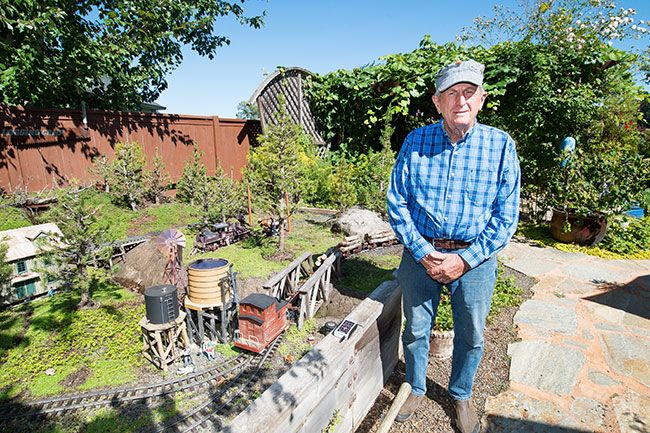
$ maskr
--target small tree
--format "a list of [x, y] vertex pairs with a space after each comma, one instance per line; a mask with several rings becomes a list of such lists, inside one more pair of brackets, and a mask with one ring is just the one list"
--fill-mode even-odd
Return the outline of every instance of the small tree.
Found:
[[210, 188], [212, 192], [211, 196], [213, 200], [208, 215], [211, 220], [219, 220], [224, 222], [231, 217], [235, 217], [242, 212], [245, 207], [244, 199], [245, 195], [242, 184], [236, 181], [230, 177], [224, 174], [223, 170], [218, 163], [215, 175], [210, 181]]
[[295, 124], [291, 119], [287, 111], [284, 99], [280, 97], [280, 105], [277, 115], [277, 124], [267, 126], [264, 134], [260, 136], [259, 141], [260, 145], [252, 149], [249, 155], [246, 176], [252, 188], [253, 195], [262, 208], [279, 221], [279, 234], [278, 253], [282, 255], [285, 251], [285, 223], [292, 215], [299, 201], [304, 175], [300, 162], [300, 155], [305, 153], [305, 149], [312, 146], [312, 141], [299, 125]]
[[42, 247], [44, 259], [53, 264], [53, 268], [57, 269], [57, 278], [71, 283], [72, 287], [79, 291], [82, 296], [78, 307], [92, 306], [93, 304], [88, 273], [88, 267], [95, 263], [97, 258], [103, 256], [96, 248], [104, 240], [105, 228], [98, 224], [95, 215], [98, 210], [90, 205], [88, 193], [74, 185], [70, 188], [61, 190], [58, 195], [58, 205], [51, 211], [50, 218], [57, 224], [64, 236], [52, 236]]
[[9, 246], [4, 241], [4, 239], [0, 239], [0, 289], [10, 284], [13, 271], [13, 266], [6, 262], [6, 257], [8, 250]]
[[205, 200], [208, 179], [207, 174], [207, 169], [205, 165], [202, 161], [202, 153], [195, 143], [192, 159], [185, 164], [182, 175], [177, 184], [177, 198], [181, 201], [187, 202], [194, 206], [199, 194], [203, 194]]
[[138, 143], [132, 142], [119, 142], [116, 147], [116, 154], [111, 166], [109, 181], [111, 188], [110, 192], [116, 201], [128, 204], [133, 211], [137, 210], [138, 205], [141, 203], [144, 196], [144, 177], [145, 173], [144, 169], [146, 162], [142, 149]]
[[153, 163], [152, 171], [146, 171], [144, 175], [145, 193], [146, 198], [153, 203], [158, 204], [163, 200], [163, 192], [165, 191], [170, 180], [161, 157], [157, 148], [156, 153]]

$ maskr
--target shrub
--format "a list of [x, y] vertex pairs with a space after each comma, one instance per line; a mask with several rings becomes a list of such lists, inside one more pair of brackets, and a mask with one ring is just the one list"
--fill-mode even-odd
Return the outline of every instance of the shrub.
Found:
[[202, 153], [196, 144], [194, 148], [192, 159], [186, 162], [181, 177], [176, 185], [177, 191], [176, 197], [181, 201], [187, 202], [193, 205], [196, 204], [198, 194], [206, 189], [208, 180], [207, 173], [207, 169], [205, 165], [202, 161]]
[[624, 215], [619, 215], [608, 220], [608, 229], [604, 238], [601, 242], [601, 246], [610, 251], [621, 254], [633, 254], [643, 250], [650, 250], [650, 215], [640, 219]]

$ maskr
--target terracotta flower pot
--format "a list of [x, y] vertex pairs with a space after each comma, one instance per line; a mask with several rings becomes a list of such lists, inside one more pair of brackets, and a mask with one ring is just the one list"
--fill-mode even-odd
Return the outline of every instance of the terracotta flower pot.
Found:
[[443, 331], [431, 330], [430, 345], [429, 351], [430, 359], [443, 360], [452, 357], [454, 332], [453, 330], [447, 331]]
[[[568, 210], [553, 209], [553, 213], [551, 221], [551, 231], [553, 238], [562, 242], [569, 243], [573, 243], [585, 246], [591, 246], [596, 244], [602, 240], [606, 233], [607, 229], [607, 220], [605, 215], [599, 213], [595, 213], [585, 216], [575, 214]], [[566, 224], [568, 222], [568, 231]]]

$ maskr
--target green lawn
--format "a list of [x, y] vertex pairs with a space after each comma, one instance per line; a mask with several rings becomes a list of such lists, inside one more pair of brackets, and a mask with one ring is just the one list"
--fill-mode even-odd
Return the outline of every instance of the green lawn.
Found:
[[[74, 293], [62, 293], [50, 298], [44, 298], [0, 312], [0, 322], [3, 326], [0, 332], [0, 399], [7, 399], [22, 393], [28, 398], [36, 398], [65, 391], [70, 393], [78, 388], [65, 387], [66, 379], [84, 365], [91, 371], [87, 379], [77, 390], [106, 386], [115, 386], [134, 380], [144, 363], [140, 354], [140, 329], [137, 323], [144, 314], [144, 307], [136, 295], [100, 277], [95, 289], [94, 298], [101, 305], [96, 308], [80, 310], [75, 309], [80, 297]], [[55, 374], [49, 375], [44, 372], [52, 368]]]

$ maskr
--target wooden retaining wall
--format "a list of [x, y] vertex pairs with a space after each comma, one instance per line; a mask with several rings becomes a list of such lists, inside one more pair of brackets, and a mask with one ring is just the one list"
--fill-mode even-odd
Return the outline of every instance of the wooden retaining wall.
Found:
[[224, 428], [225, 433], [316, 433], [324, 431], [340, 433], [355, 431], [371, 408], [397, 363], [402, 318], [401, 311], [401, 290], [396, 281], [388, 281], [383, 283], [356, 307], [347, 317], [361, 324], [348, 340], [340, 341], [330, 333], [275, 383]]

